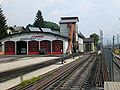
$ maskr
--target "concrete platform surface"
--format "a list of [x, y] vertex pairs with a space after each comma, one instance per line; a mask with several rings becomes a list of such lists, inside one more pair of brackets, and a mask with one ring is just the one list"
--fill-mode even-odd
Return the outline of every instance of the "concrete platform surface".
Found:
[[[67, 62], [63, 64], [60, 63], [62, 62], [57, 63], [53, 65], [51, 65], [47, 67], [34, 71], [30, 73], [26, 74], [22, 76], [23, 80], [30, 79], [30, 78], [39, 76], [48, 72], [57, 68], [59, 68], [59, 67], [69, 63], [75, 60], [76, 59], [80, 58], [78, 57], [83, 57], [82, 54], [81, 56], [75, 57], [75, 59], [72, 58], [65, 60]], [[20, 84], [21, 80], [21, 77], [16, 77], [18, 78], [15, 78], [11, 80], [7, 81], [3, 83], [0, 83], [0, 90], [5, 90], [16, 85]]]
[[23, 57], [25, 58], [20, 58], [20, 61], [19, 59], [16, 61], [4, 63], [0, 63], [0, 72], [1, 72], [13, 69], [26, 66], [39, 63], [50, 60], [60, 58], [58, 57]]
[[105, 82], [104, 85], [104, 90], [120, 90], [120, 82]]

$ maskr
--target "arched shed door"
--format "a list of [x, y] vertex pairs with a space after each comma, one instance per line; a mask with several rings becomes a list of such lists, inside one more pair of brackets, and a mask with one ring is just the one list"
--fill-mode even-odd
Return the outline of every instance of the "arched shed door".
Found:
[[25, 41], [17, 41], [16, 44], [17, 55], [27, 55], [27, 42]]
[[39, 42], [37, 41], [29, 41], [28, 44], [28, 53], [29, 55], [34, 54], [39, 54]]
[[41, 41], [40, 42], [40, 49], [44, 49], [46, 53], [47, 51], [47, 54], [51, 54], [51, 41], [45, 40]]
[[59, 40], [56, 40], [52, 41], [52, 54], [63, 54], [63, 41]]
[[5, 44], [5, 55], [15, 55], [15, 42], [13, 41], [6, 41]]

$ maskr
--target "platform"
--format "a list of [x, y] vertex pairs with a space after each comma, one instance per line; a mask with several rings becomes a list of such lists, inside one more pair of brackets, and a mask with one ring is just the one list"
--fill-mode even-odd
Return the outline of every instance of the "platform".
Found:
[[11, 62], [4, 63], [0, 63], [0, 72], [11, 70], [13, 69], [22, 67], [30, 65], [39, 63], [50, 60], [59, 58], [61, 57], [25, 57], [23, 58], [19, 58], [18, 60]]
[[105, 82], [104, 85], [104, 90], [120, 90], [120, 82]]
[[[76, 59], [77, 59], [80, 57], [84, 57], [83, 56], [83, 55], [76, 57], [75, 58], [74, 60], [73, 58], [72, 58], [65, 60], [67, 62], [63, 64], [60, 63], [62, 62], [59, 62], [53, 65], [51, 65], [47, 67], [34, 71], [30, 73], [26, 74], [22, 76], [23, 78], [23, 80], [30, 79], [30, 78], [39, 76], [48, 72], [57, 68], [59, 68], [59, 67], [69, 63], [75, 60]], [[9, 88], [19, 84], [21, 81], [21, 77], [17, 77], [17, 78], [12, 79], [3, 83], [0, 83], [0, 90], [5, 90]], [[30, 61], [34, 60], [38, 60], [38, 58], [35, 58]], [[25, 59], [24, 61], [27, 63]], [[51, 59], [50, 57], [49, 59]], [[43, 60], [45, 60], [44, 58]], [[52, 58], [53, 58], [53, 57], [52, 56]], [[47, 59], [46, 58], [46, 60], [47, 60]], [[28, 59], [28, 61], [29, 61], [29, 60]]]

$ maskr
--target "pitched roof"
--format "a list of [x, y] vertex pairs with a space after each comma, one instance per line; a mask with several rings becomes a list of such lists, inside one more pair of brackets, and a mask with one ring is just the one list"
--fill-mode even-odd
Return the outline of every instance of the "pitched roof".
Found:
[[71, 19], [69, 20], [76, 19], [79, 23], [79, 18], [77, 17], [61, 17], [61, 20], [66, 20]]
[[92, 38], [84, 38], [83, 41], [85, 43], [90, 43], [94, 42], [94, 39]]
[[79, 22], [79, 21], [78, 17], [61, 17], [61, 20], [59, 22], [60, 24], [65, 23], [74, 23]]
[[82, 38], [86, 38], [85, 37], [79, 30], [78, 35], [78, 37]]
[[8, 28], [13, 31], [22, 31], [24, 28], [24, 26], [9, 26]]
[[41, 32], [41, 30], [39, 28], [35, 27], [29, 27], [29, 30], [32, 31], [36, 31]]
[[42, 28], [40, 29], [44, 32], [51, 32], [53, 31], [49, 28]]

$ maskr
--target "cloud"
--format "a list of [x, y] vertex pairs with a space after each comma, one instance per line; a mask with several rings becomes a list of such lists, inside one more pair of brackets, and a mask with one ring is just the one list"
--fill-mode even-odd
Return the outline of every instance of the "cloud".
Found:
[[85, 2], [87, 1], [80, 3], [79, 11], [83, 14], [87, 14], [94, 11], [96, 9], [94, 4], [89, 2]]
[[60, 17], [63, 16], [77, 16], [80, 18], [79, 27], [80, 25], [80, 30], [88, 34], [92, 32], [97, 32], [98, 29], [101, 28], [105, 31], [105, 33], [109, 32], [111, 30], [112, 33], [112, 28], [117, 17], [118, 18], [120, 15], [120, 0], [82, 0], [0, 0], [0, 2], [2, 6], [3, 11], [8, 20], [8, 24], [11, 25], [17, 24], [20, 25], [25, 25], [31, 23], [31, 25], [34, 21], [34, 19], [38, 9], [41, 10], [45, 20], [49, 20], [55, 22], [59, 22]]
[[4, 0], [0, 0], [0, 5], [3, 1]]

